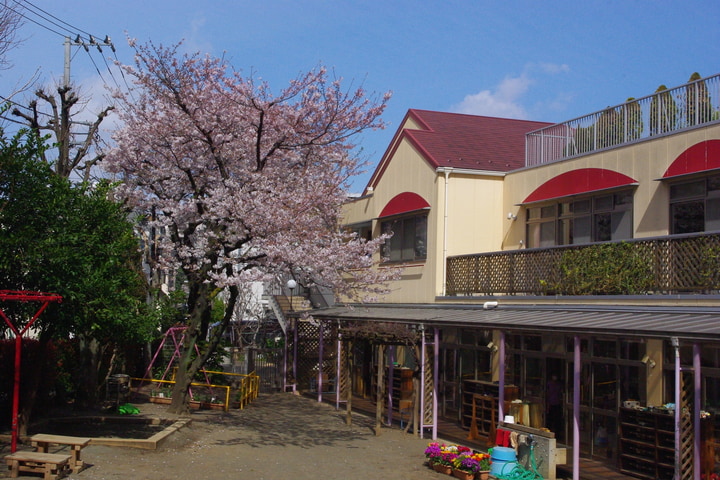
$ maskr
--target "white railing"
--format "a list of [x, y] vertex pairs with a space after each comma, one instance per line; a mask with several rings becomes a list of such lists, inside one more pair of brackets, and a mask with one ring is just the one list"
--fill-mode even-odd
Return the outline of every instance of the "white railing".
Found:
[[526, 135], [526, 166], [534, 166], [626, 144], [714, 122], [720, 121], [720, 74], [691, 82], [675, 88], [654, 93], [654, 94], [578, 118], [531, 132]]

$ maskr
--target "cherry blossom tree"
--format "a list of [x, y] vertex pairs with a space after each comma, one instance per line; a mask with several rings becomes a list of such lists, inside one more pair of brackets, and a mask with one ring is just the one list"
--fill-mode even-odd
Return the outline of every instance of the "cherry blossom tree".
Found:
[[[154, 225], [166, 232], [161, 246], [162, 260], [169, 268], [181, 269], [187, 280], [187, 326], [184, 353], [177, 372], [171, 411], [179, 413], [187, 410], [189, 381], [216, 347], [241, 293], [250, 283], [291, 275], [305, 286], [329, 286], [345, 298], [367, 300], [384, 293], [388, 282], [396, 277], [397, 271], [372, 268], [373, 256], [384, 236], [368, 242], [341, 230], [341, 205], [347, 198], [348, 180], [365, 166], [354, 154], [356, 133], [385, 127], [380, 117], [390, 96], [368, 95], [362, 88], [347, 90], [321, 66], [293, 79], [285, 89], [274, 95], [268, 84], [232, 70], [223, 59], [178, 53], [180, 48], [130, 42], [136, 53], [134, 66], [123, 66], [137, 88], [127, 94], [117, 94], [119, 112], [124, 126], [114, 136], [116, 145], [104, 162], [105, 168], [124, 180], [119, 193], [140, 210], [160, 212]], [[213, 299], [224, 290], [225, 311], [220, 327], [211, 329], [206, 343]], [[193, 355], [197, 345], [202, 354]]]

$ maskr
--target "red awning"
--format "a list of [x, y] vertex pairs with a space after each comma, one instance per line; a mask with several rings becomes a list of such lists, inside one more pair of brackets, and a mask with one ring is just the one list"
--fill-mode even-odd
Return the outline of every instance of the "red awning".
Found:
[[688, 148], [679, 155], [668, 168], [662, 178], [664, 179], [716, 169], [720, 169], [720, 140], [708, 140], [696, 144]]
[[378, 218], [383, 218], [387, 217], [411, 212], [424, 209], [430, 209], [430, 204], [419, 195], [412, 192], [403, 192], [392, 198], [383, 209]]
[[630, 177], [614, 171], [600, 168], [584, 168], [563, 173], [547, 181], [537, 188], [522, 202], [523, 204], [532, 203], [581, 194], [605, 190], [624, 186], [637, 185], [637, 181]]

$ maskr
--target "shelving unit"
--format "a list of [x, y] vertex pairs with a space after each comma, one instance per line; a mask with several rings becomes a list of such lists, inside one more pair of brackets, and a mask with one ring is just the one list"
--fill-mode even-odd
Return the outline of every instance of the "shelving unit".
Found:
[[400, 368], [397, 367], [393, 368], [392, 391], [392, 401], [393, 411], [398, 412], [401, 410], [406, 410], [411, 407], [413, 388], [413, 370], [408, 368]]
[[668, 414], [643, 410], [622, 408], [620, 412], [620, 469], [621, 473], [645, 479], [671, 480], [674, 474], [675, 452], [675, 438], [674, 417]]
[[[405, 410], [411, 407], [413, 387], [413, 369], [402, 367], [393, 367], [392, 390], [391, 394], [393, 411], [397, 413], [401, 409]], [[376, 367], [372, 378], [371, 385], [375, 392], [377, 375]], [[386, 383], [389, 375], [389, 369], [386, 366], [384, 379]], [[384, 395], [384, 406], [387, 411], [387, 395]]]
[[[477, 380], [464, 380], [462, 394], [462, 415], [461, 419], [463, 428], [470, 428], [473, 420], [473, 401], [475, 404], [475, 423], [478, 434], [486, 436], [493, 433], [497, 420], [497, 404], [499, 396], [499, 386], [497, 383]], [[509, 412], [509, 403], [518, 398], [518, 387], [513, 385], [505, 385], [504, 390], [504, 398], [507, 412]]]

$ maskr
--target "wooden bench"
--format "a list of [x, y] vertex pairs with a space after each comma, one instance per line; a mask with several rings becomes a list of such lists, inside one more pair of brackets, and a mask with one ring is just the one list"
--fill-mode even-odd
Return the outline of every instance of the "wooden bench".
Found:
[[50, 445], [56, 445], [69, 446], [71, 449], [71, 455], [72, 459], [70, 465], [74, 473], [78, 473], [82, 468], [84, 464], [81, 458], [81, 450], [89, 444], [91, 440], [90, 438], [57, 435], [43, 434], [36, 434], [30, 438], [32, 446], [36, 447], [37, 452], [44, 453], [48, 453]]
[[53, 480], [58, 478], [69, 470], [69, 465], [70, 455], [56, 454], [29, 451], [25, 452], [16, 452], [9, 455], [5, 456], [5, 460], [10, 470], [10, 478], [18, 478], [20, 471], [25, 472], [42, 473], [45, 480]]

